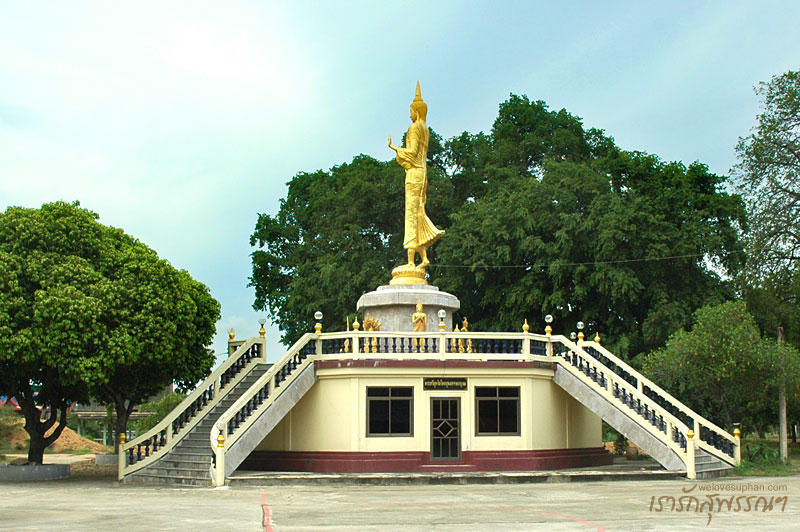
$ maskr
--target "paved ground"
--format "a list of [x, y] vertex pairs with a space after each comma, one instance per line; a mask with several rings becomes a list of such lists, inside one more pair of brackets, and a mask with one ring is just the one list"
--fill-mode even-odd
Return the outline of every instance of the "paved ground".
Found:
[[[415, 486], [245, 486], [214, 489], [182, 489], [120, 484], [108, 478], [52, 482], [24, 485], [0, 484], [0, 530], [163, 530], [324, 531], [506, 531], [630, 531], [741, 530], [754, 531], [796, 530], [800, 514], [800, 476], [699, 481], [675, 480], [497, 485]], [[730, 510], [714, 503], [714, 512], [696, 511], [697, 503], [731, 498], [735, 498]], [[765, 512], [761, 501], [756, 512], [753, 507], [759, 496], [773, 499], [772, 509]], [[681, 512], [676, 501], [684, 497]]]

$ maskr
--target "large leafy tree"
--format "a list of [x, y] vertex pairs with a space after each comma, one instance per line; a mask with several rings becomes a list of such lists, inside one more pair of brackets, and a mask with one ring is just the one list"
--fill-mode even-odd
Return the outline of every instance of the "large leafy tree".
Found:
[[[214, 363], [214, 354], [205, 347], [211, 341], [220, 306], [209, 294], [207, 288], [184, 272], [176, 270], [145, 245], [120, 230], [99, 224], [97, 215], [76, 205], [59, 202], [45, 205], [40, 209], [9, 208], [0, 218], [0, 391], [18, 398], [30, 437], [29, 462], [41, 463], [44, 449], [58, 438], [65, 425], [68, 404], [95, 397], [116, 407], [118, 432], [124, 430], [133, 407], [173, 382], [189, 386], [206, 374]], [[45, 421], [41, 421], [38, 406], [50, 411]]]
[[747, 202], [751, 229], [749, 233], [752, 258], [752, 272], [762, 277], [793, 272], [800, 257], [800, 71], [789, 71], [757, 86], [755, 91], [763, 98], [761, 111], [757, 117], [758, 124], [751, 134], [739, 140], [736, 148], [739, 161], [734, 170], [739, 182], [741, 191]]
[[[731, 431], [734, 423], [743, 423], [745, 428], [762, 432], [765, 425], [777, 419], [775, 408], [778, 387], [795, 390], [800, 384], [800, 353], [786, 343], [780, 344], [771, 339], [762, 339], [756, 321], [747, 311], [745, 303], [729, 301], [718, 305], [708, 305], [697, 310], [691, 331], [681, 330], [670, 336], [666, 346], [647, 355], [644, 362], [644, 371], [666, 389], [681, 398], [691, 408]], [[792, 394], [790, 398], [792, 408], [797, 409], [798, 399]]]
[[800, 270], [797, 266], [800, 255], [800, 71], [789, 71], [757, 86], [755, 91], [762, 99], [756, 126], [751, 134], [739, 140], [736, 148], [739, 161], [733, 170], [740, 192], [746, 201], [749, 215], [749, 229], [745, 235], [748, 253], [747, 267], [741, 276], [744, 296], [751, 311], [765, 334], [774, 335], [778, 326], [785, 327], [787, 341], [800, 348], [800, 331], [797, 324], [800, 313]]
[[[709, 172], [703, 164], [663, 163], [657, 156], [620, 150], [601, 130], [584, 128], [580, 119], [563, 110], [551, 112], [544, 102], [513, 95], [500, 108], [491, 133], [462, 134], [446, 142], [429, 160], [431, 218], [448, 232], [432, 250], [438, 254], [429, 270], [432, 283], [458, 296], [475, 330], [517, 330], [524, 318], [538, 320], [546, 313], [556, 316], [555, 330], [566, 332], [580, 319], [607, 336], [621, 353], [637, 354], [663, 344], [670, 333], [690, 323], [692, 312], [709, 300], [719, 301], [734, 295], [716, 272], [738, 268], [737, 228], [745, 213], [738, 197], [724, 193], [725, 179]], [[290, 341], [310, 327], [310, 316], [318, 306], [330, 317], [345, 316], [362, 293], [387, 282], [393, 262], [401, 260], [402, 170], [393, 162], [383, 163], [359, 156], [352, 163], [314, 174], [298, 174], [289, 184], [289, 193], [276, 216], [261, 215], [251, 242], [259, 247], [253, 254], [253, 284], [256, 289], [256, 308], [268, 308]]]

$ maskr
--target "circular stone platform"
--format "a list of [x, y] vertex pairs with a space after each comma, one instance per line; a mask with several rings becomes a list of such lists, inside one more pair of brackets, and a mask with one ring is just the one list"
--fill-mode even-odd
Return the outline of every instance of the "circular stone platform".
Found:
[[439, 288], [431, 285], [385, 285], [361, 296], [357, 303], [357, 311], [381, 322], [381, 331], [394, 332], [409, 332], [413, 330], [412, 318], [417, 302], [423, 303], [423, 311], [427, 316], [427, 332], [439, 332], [437, 312], [442, 308], [447, 312], [445, 322], [447, 331], [452, 331], [453, 312], [460, 309], [460, 302], [456, 296], [439, 290]]
[[70, 468], [69, 464], [26, 465], [19, 466], [5, 464], [7, 465], [0, 465], [0, 482], [17, 482], [40, 481], [46, 481], [68, 479], [70, 475]]

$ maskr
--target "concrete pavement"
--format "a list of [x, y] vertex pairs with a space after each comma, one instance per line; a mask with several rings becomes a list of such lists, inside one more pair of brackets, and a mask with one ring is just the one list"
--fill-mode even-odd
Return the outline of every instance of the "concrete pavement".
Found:
[[[111, 479], [73, 479], [57, 482], [0, 485], [0, 530], [146, 530], [341, 531], [476, 531], [667, 531], [744, 529], [750, 531], [794, 530], [800, 518], [800, 476], [787, 477], [720, 479], [701, 481], [676, 480], [488, 485], [334, 486], [245, 486], [214, 489], [195, 488], [187, 489], [121, 484]], [[713, 511], [696, 511], [699, 503], [734, 497], [731, 509], [714, 507]], [[763, 510], [764, 502], [772, 498], [772, 509]], [[765, 498], [755, 510], [758, 497]]]

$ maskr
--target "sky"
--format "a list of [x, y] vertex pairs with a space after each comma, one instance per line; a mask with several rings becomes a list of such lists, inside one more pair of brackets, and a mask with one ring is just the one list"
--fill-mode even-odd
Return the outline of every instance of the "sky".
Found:
[[[259, 213], [275, 215], [293, 175], [342, 164], [363, 153], [385, 161], [393, 158], [386, 137], [400, 139], [408, 124], [408, 109], [418, 79], [428, 108], [428, 124], [444, 138], [490, 130], [499, 106], [513, 92], [580, 116], [586, 127], [600, 127], [624, 149], [655, 153], [666, 161], [703, 162], [715, 173], [726, 175], [736, 161], [734, 145], [754, 127], [759, 102], [752, 87], [778, 74], [800, 68], [800, 2], [595, 2], [477, 1], [395, 2], [189, 2], [29, 2], [0, 0], [0, 212], [11, 206], [38, 207], [53, 200], [76, 201], [99, 214], [102, 223], [124, 229], [206, 285], [223, 306], [213, 347], [223, 358], [229, 328], [240, 338], [255, 336], [266, 311], [254, 311], [249, 240]], [[283, 356], [279, 330], [267, 322], [267, 351], [270, 362]]]

